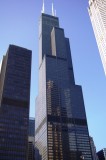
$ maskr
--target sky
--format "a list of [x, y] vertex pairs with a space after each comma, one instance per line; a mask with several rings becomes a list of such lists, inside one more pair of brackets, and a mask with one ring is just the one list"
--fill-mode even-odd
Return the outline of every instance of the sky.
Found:
[[[106, 147], [106, 104], [106, 78], [103, 69], [96, 42], [92, 27], [87, 9], [88, 5], [88, 0], [54, 0], [54, 4], [58, 18], [59, 16], [60, 23], [60, 27], [64, 28], [66, 37], [70, 38], [70, 44], [72, 55], [73, 64], [76, 83], [77, 84], [82, 86], [85, 106], [86, 110], [89, 132], [93, 138], [98, 152], [101, 149]], [[35, 99], [38, 93], [38, 24], [42, 6], [42, 0], [0, 0], [0, 60], [6, 52], [8, 48], [9, 44], [14, 44], [32, 50], [32, 71], [31, 82], [30, 115], [31, 117], [35, 117]], [[51, 14], [51, 8], [52, 0], [45, 0], [45, 13]]]

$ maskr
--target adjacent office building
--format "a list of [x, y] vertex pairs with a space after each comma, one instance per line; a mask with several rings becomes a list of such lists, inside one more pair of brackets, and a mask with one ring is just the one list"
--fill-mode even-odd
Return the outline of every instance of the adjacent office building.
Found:
[[98, 47], [99, 51], [103, 66], [105, 74], [106, 74], [106, 0], [89, 0], [89, 9], [88, 9], [90, 17], [94, 32]]
[[35, 119], [31, 117], [29, 119], [29, 131], [28, 136], [33, 137], [35, 137]]
[[31, 69], [31, 51], [27, 49], [13, 45], [10, 45], [5, 56], [3, 58], [1, 66], [0, 79], [0, 160], [27, 160], [28, 142], [28, 131], [29, 115], [30, 95], [30, 89]]
[[39, 88], [38, 95], [36, 99], [36, 125], [35, 135], [36, 155], [38, 160], [78, 160], [83, 159], [88, 160], [92, 160], [92, 157], [88, 129], [86, 116], [84, 103], [82, 90], [81, 86], [75, 84], [75, 82], [72, 62], [69, 39], [65, 37], [64, 29], [60, 28], [59, 23], [59, 19], [53, 15], [49, 15], [42, 12], [39, 23]]
[[106, 148], [103, 149], [97, 152], [98, 159], [101, 160], [106, 160]]
[[35, 119], [34, 118], [30, 118], [29, 121], [29, 128], [28, 141], [28, 160], [35, 160]]

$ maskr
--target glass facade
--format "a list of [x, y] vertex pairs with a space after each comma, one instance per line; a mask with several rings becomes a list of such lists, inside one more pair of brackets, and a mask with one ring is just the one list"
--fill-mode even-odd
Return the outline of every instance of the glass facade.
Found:
[[69, 39], [65, 37], [64, 30], [59, 27], [59, 21], [57, 17], [51, 16], [46, 14], [42, 14], [40, 19], [39, 32], [39, 92], [36, 101], [36, 124], [35, 139], [36, 151], [37, 159], [42, 160], [78, 160], [82, 158], [88, 160], [92, 160], [91, 150], [89, 138], [85, 109], [82, 91], [81, 87], [75, 84], [71, 54], [70, 48]]
[[3, 60], [0, 77], [0, 106], [0, 160], [27, 160], [28, 140], [28, 133], [29, 113], [30, 93], [30, 87], [31, 67], [31, 51], [17, 46], [11, 45], [10, 45], [6, 55]]

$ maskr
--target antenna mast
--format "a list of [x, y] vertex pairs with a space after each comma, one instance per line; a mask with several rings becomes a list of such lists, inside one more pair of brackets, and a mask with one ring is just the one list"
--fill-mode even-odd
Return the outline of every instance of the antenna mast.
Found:
[[56, 9], [55, 11], [55, 17], [56, 15]]
[[53, 1], [52, 3], [52, 16], [55, 16], [54, 7]]
[[44, 0], [43, 1], [42, 11], [40, 12], [45, 13], [45, 7]]

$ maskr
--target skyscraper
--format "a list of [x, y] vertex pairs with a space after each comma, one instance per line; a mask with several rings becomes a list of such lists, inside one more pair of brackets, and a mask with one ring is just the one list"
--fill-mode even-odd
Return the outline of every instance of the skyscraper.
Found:
[[28, 135], [32, 137], [35, 137], [35, 119], [30, 117], [29, 120], [29, 134]]
[[91, 21], [95, 36], [99, 51], [103, 66], [105, 74], [106, 74], [106, 0], [89, 0], [89, 10], [88, 8], [89, 14]]
[[30, 88], [31, 68], [31, 51], [27, 49], [20, 47], [12, 45], [10, 45], [6, 54], [3, 58], [2, 65], [1, 64], [0, 83], [0, 160], [27, 160], [28, 140], [28, 131], [29, 115], [30, 95]]
[[36, 99], [36, 120], [35, 143], [37, 151], [36, 154], [38, 160], [78, 160], [83, 159], [88, 160], [92, 160], [91, 149], [90, 145], [88, 129], [86, 116], [83, 98], [81, 86], [75, 84], [71, 54], [70, 48], [69, 39], [65, 37], [64, 31], [65, 30], [59, 27], [59, 20], [57, 17], [42, 13], [40, 18], [39, 25], [39, 88], [38, 95]]
[[103, 149], [97, 152], [98, 159], [101, 160], [106, 160], [106, 148], [103, 148]]
[[28, 141], [28, 160], [35, 160], [35, 119], [34, 118], [30, 118], [29, 121], [29, 128]]

